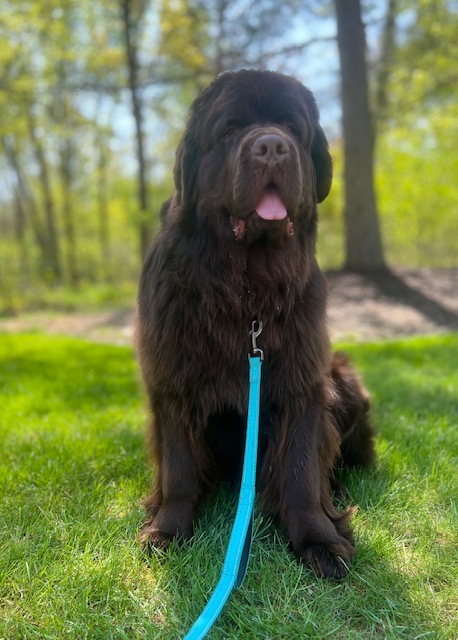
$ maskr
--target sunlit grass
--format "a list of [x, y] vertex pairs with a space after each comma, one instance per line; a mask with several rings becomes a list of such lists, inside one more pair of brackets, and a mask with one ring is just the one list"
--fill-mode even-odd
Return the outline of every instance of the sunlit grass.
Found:
[[[209, 502], [198, 520], [193, 541], [181, 547], [174, 544], [165, 555], [144, 560], [134, 540], [142, 519], [140, 501], [149, 488], [150, 477], [143, 440], [145, 411], [132, 350], [40, 335], [0, 336], [0, 435], [2, 446], [0, 461], [0, 638], [75, 638], [182, 638], [201, 610], [219, 576], [236, 501], [223, 489]], [[209, 637], [213, 639], [304, 638], [362, 639], [371, 638], [455, 638], [454, 620], [458, 598], [457, 514], [458, 412], [458, 336], [443, 336], [347, 347], [371, 390], [378, 433], [378, 462], [372, 470], [350, 474], [346, 479], [353, 501], [361, 506], [354, 519], [357, 541], [357, 555], [349, 577], [341, 583], [318, 580], [294, 560], [282, 532], [258, 515], [250, 569], [242, 589], [233, 594]]]

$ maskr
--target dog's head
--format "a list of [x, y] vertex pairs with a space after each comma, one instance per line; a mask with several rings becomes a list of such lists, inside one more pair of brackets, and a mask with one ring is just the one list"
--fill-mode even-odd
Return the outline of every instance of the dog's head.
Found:
[[186, 130], [177, 151], [174, 175], [177, 194], [186, 225], [189, 230], [210, 219], [224, 232], [231, 233], [236, 240], [251, 243], [262, 237], [278, 241], [292, 236], [297, 223], [307, 225], [316, 212], [316, 203], [322, 201], [328, 194], [332, 179], [332, 164], [325, 136], [319, 124], [318, 111], [312, 93], [294, 78], [267, 71], [242, 70], [238, 72], [221, 74], [195, 101], [191, 108]]

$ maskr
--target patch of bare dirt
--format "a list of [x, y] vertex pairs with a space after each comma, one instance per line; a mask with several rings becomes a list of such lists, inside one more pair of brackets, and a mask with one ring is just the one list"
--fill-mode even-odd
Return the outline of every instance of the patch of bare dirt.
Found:
[[68, 335], [83, 338], [91, 341], [121, 345], [133, 345], [135, 310], [114, 309], [97, 312], [71, 312], [67, 313], [43, 312], [26, 313], [15, 317], [0, 320], [0, 331], [10, 333], [38, 331], [56, 335]]
[[403, 268], [363, 275], [344, 272], [331, 272], [327, 274], [330, 286], [329, 324], [333, 340], [351, 339], [358, 340], [369, 340], [422, 334], [458, 331], [458, 269], [407, 269]]
[[[331, 272], [327, 274], [330, 287], [329, 316], [329, 328], [333, 340], [345, 340], [360, 341], [403, 336], [458, 331], [458, 269], [394, 269], [389, 272], [366, 274], [342, 272]], [[0, 332], [43, 331], [53, 334], [63, 334], [76, 336], [95, 341], [123, 345], [132, 345], [135, 310], [133, 306], [131, 310], [117, 309], [92, 313], [77, 312], [64, 314], [34, 313], [7, 319], [0, 319]]]

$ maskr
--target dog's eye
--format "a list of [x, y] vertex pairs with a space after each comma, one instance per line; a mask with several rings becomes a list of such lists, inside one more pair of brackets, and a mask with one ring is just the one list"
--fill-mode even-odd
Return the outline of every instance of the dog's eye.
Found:
[[289, 123], [286, 124], [286, 128], [288, 132], [295, 136], [298, 136], [298, 130], [294, 123], [289, 122]]
[[223, 138], [226, 139], [228, 139], [232, 137], [235, 134], [236, 130], [234, 126], [229, 126], [224, 130], [223, 134]]

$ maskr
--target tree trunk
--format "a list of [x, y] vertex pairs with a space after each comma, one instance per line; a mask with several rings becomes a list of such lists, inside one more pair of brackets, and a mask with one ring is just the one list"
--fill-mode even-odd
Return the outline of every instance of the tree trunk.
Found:
[[145, 255], [151, 239], [151, 233], [150, 214], [148, 208], [148, 196], [146, 174], [146, 161], [144, 147], [144, 139], [142, 105], [139, 92], [138, 81], [139, 62], [138, 58], [137, 43], [139, 36], [139, 24], [144, 12], [144, 2], [136, 9], [136, 16], [132, 0], [121, 0], [122, 17], [128, 76], [128, 82], [131, 96], [132, 108], [132, 113], [135, 120], [138, 172], [139, 232], [140, 249], [142, 260]]
[[96, 137], [96, 147], [98, 151], [97, 184], [97, 198], [98, 218], [99, 242], [103, 266], [102, 271], [104, 279], [109, 282], [113, 281], [111, 266], [111, 247], [108, 202], [107, 169], [107, 149], [103, 134], [102, 132], [97, 132]]
[[23, 202], [20, 195], [18, 187], [16, 187], [14, 191], [14, 211], [15, 235], [18, 247], [19, 267], [19, 281], [21, 288], [25, 288], [25, 287], [29, 280], [30, 268], [30, 264], [26, 239], [26, 217]]
[[337, 19], [337, 35], [341, 72], [341, 88], [343, 119], [345, 204], [344, 208], [346, 255], [345, 269], [359, 271], [380, 269], [385, 267], [378, 217], [374, 184], [373, 135], [369, 106], [364, 26], [361, 17], [360, 0], [334, 0]]
[[[66, 134], [60, 144], [60, 171], [62, 190], [62, 209], [64, 228], [64, 233], [66, 241], [66, 260], [68, 276], [71, 287], [77, 287], [78, 283], [77, 254], [75, 226], [75, 221], [72, 192], [73, 188], [74, 171], [72, 165], [75, 152], [73, 142], [70, 137], [70, 134]], [[67, 122], [67, 126], [71, 126], [71, 122]]]
[[23, 204], [23, 209], [27, 218], [31, 225], [35, 241], [40, 251], [40, 274], [42, 279], [46, 279], [50, 269], [49, 260], [49, 244], [45, 228], [40, 219], [36, 202], [31, 192], [26, 183], [26, 179], [22, 170], [22, 164], [18, 156], [16, 148], [13, 142], [4, 136], [2, 140], [3, 147], [10, 166], [16, 178], [18, 196]]
[[54, 202], [46, 157], [40, 140], [36, 130], [36, 127], [32, 113], [29, 110], [28, 119], [29, 129], [40, 176], [39, 184], [41, 185], [46, 223], [46, 240], [48, 247], [47, 261], [49, 266], [49, 275], [56, 284], [62, 282], [62, 273], [60, 252], [57, 229], [56, 215]]
[[382, 46], [376, 69], [376, 81], [374, 107], [375, 116], [374, 129], [374, 137], [377, 138], [380, 130], [386, 122], [388, 116], [389, 102], [389, 97], [388, 86], [392, 68], [395, 45], [396, 19], [398, 8], [398, 0], [388, 0], [388, 4], [382, 36]]

